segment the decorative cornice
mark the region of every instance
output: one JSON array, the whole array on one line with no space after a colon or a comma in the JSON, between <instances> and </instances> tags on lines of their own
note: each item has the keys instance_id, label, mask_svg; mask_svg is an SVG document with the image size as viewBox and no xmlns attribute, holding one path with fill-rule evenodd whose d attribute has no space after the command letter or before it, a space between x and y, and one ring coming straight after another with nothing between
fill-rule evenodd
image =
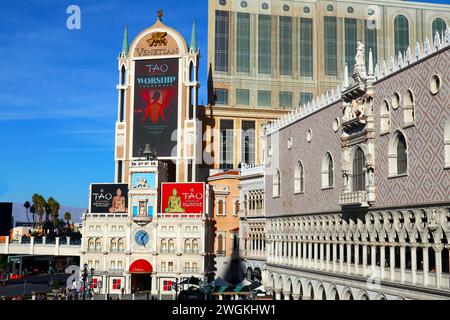
<instances>
[{"instance_id":1,"label":"decorative cornice","mask_svg":"<svg viewBox=\"0 0 450 320\"><path fill-rule=\"evenodd\" d=\"M417 43L414 52L412 56L412 51L409 47L404 53L399 52L397 59L391 57L389 62L383 61L376 65L374 71L374 77L375 81L379 81L395 73L408 67L412 64L416 63L441 50L450 46L450 27L447 27L444 35L443 40L437 31L432 45L427 37L423 45L423 50L419 43ZM312 102L297 108L271 124L265 126L265 136L270 135L294 123L328 107L339 101L342 97L342 93L348 89L348 76L346 76L343 85L331 90L331 92L327 92ZM369 70L373 71L373 66L369 66Z\"/></svg>"}]
</instances>

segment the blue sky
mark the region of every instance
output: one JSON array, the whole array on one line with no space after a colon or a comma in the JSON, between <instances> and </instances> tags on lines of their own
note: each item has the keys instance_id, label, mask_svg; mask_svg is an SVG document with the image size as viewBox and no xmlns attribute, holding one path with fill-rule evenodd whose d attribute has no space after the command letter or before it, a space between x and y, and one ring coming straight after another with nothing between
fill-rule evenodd
<instances>
[{"instance_id":1,"label":"blue sky","mask_svg":"<svg viewBox=\"0 0 450 320\"><path fill-rule=\"evenodd\" d=\"M165 12L164 23L179 30L189 41L193 18L197 19L198 41L202 54L202 67L200 71L202 84L201 99L205 99L207 64L207 1L165 0L114 1L110 0L19 0L2 7L2 18L0 22L0 48L3 58L0 63L0 201L22 202L31 198L34 192L42 193L46 197L53 196L64 205L85 208L88 201L88 187L91 182L111 182L114 178L114 128L117 115L117 58L121 48L124 25L128 23L130 41L141 31L154 23L157 9L163 8ZM67 6L75 4L81 8L81 30L70 31L66 28ZM428 2L450 3L450 0L437 0Z\"/></svg>"}]
</instances>

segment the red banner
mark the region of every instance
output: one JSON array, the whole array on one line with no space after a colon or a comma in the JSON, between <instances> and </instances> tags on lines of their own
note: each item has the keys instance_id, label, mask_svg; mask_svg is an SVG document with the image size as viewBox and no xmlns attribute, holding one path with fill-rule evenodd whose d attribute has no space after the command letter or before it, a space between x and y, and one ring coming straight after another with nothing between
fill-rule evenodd
<instances>
[{"instance_id":1,"label":"red banner","mask_svg":"<svg viewBox=\"0 0 450 320\"><path fill-rule=\"evenodd\" d=\"M162 214L203 214L205 207L205 183L162 183Z\"/></svg>"}]
</instances>

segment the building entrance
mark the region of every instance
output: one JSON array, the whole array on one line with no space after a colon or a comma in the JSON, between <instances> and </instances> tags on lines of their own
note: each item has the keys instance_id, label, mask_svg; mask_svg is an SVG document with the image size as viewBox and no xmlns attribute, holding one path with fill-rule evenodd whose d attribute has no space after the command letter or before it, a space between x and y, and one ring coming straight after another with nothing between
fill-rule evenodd
<instances>
[{"instance_id":1,"label":"building entrance","mask_svg":"<svg viewBox=\"0 0 450 320\"><path fill-rule=\"evenodd\" d=\"M151 292L152 288L152 279L151 274L133 274L131 279L132 291L137 293L142 292Z\"/></svg>"}]
</instances>

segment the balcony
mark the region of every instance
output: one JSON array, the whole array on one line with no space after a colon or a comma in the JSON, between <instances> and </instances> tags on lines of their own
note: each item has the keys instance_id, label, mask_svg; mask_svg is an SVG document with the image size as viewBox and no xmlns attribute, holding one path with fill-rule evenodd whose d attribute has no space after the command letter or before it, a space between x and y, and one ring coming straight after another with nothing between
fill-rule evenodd
<instances>
[{"instance_id":1,"label":"balcony","mask_svg":"<svg viewBox=\"0 0 450 320\"><path fill-rule=\"evenodd\" d=\"M359 191L355 192L347 192L340 195L339 200L340 205L344 207L352 206L353 207L369 207L368 198L368 193L365 191Z\"/></svg>"}]
</instances>

